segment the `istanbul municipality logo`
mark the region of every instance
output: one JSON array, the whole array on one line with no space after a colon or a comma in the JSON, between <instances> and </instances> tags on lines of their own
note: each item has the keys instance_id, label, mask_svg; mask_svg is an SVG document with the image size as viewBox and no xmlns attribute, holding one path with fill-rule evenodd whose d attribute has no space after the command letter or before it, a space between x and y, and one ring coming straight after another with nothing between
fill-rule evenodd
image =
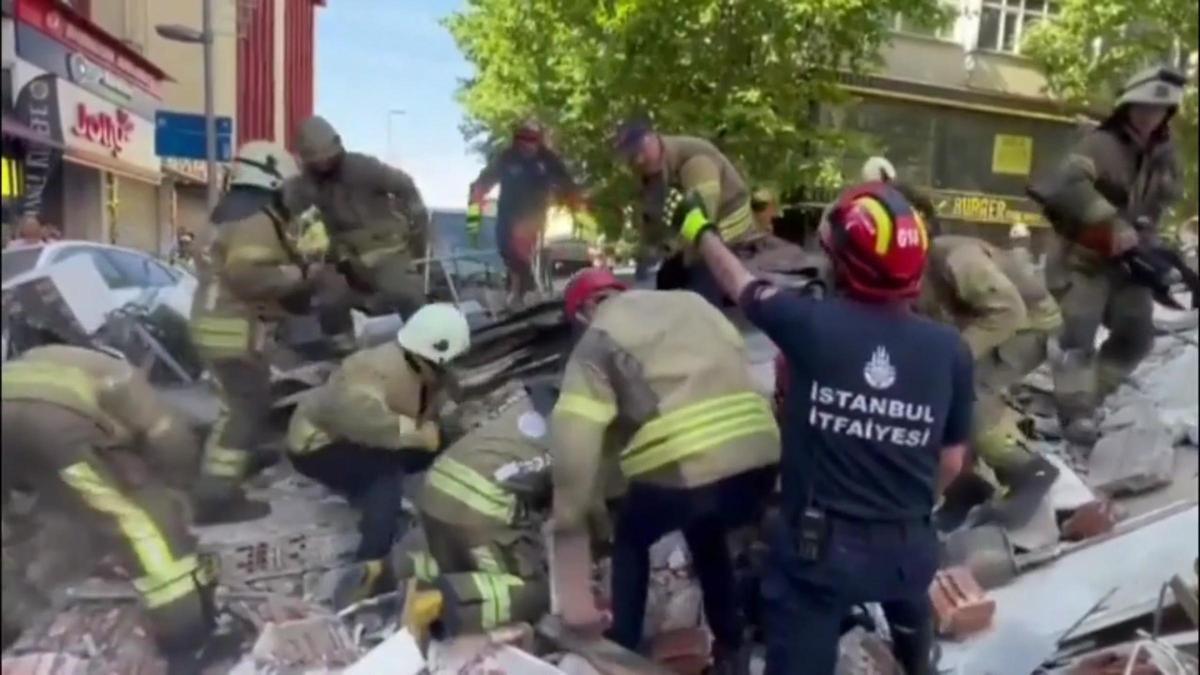
<instances>
[{"instance_id":1,"label":"istanbul municipality logo","mask_svg":"<svg viewBox=\"0 0 1200 675\"><path fill-rule=\"evenodd\" d=\"M888 389L896 382L896 369L891 365L889 355L883 346L878 346L864 368L864 377L868 385L878 390Z\"/></svg>"}]
</instances>

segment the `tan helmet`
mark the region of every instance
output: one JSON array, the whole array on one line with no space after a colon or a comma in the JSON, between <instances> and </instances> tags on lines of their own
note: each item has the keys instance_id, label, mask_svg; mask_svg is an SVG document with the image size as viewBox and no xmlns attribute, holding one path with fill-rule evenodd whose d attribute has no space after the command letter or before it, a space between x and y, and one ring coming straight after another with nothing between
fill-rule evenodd
<instances>
[{"instance_id":1,"label":"tan helmet","mask_svg":"<svg viewBox=\"0 0 1200 675\"><path fill-rule=\"evenodd\" d=\"M292 155L281 145L267 141L258 140L245 143L239 150L232 163L228 180L230 186L244 186L272 190L278 189L287 179L298 174L298 168Z\"/></svg>"},{"instance_id":2,"label":"tan helmet","mask_svg":"<svg viewBox=\"0 0 1200 675\"><path fill-rule=\"evenodd\" d=\"M402 348L437 365L444 365L464 353L470 347L470 329L465 316L454 305L447 303L433 303L423 307L413 314L397 333L397 341Z\"/></svg>"},{"instance_id":3,"label":"tan helmet","mask_svg":"<svg viewBox=\"0 0 1200 675\"><path fill-rule=\"evenodd\" d=\"M895 179L896 175L896 170L889 160L881 156L872 156L864 164L861 170L861 175L863 182L889 182Z\"/></svg>"},{"instance_id":4,"label":"tan helmet","mask_svg":"<svg viewBox=\"0 0 1200 675\"><path fill-rule=\"evenodd\" d=\"M340 137L332 125L321 116L314 115L306 120L301 124L297 133L296 147L301 160L304 164L325 162L344 152Z\"/></svg>"},{"instance_id":5,"label":"tan helmet","mask_svg":"<svg viewBox=\"0 0 1200 675\"><path fill-rule=\"evenodd\" d=\"M1170 67L1155 66L1139 72L1126 82L1116 103L1116 107L1133 104L1158 105L1175 109L1182 103L1186 77Z\"/></svg>"}]
</instances>

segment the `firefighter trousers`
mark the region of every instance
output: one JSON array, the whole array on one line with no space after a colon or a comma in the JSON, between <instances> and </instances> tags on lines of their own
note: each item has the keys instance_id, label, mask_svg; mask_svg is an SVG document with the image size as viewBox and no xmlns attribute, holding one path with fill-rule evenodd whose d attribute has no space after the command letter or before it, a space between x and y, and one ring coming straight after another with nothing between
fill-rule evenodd
<instances>
[{"instance_id":1,"label":"firefighter trousers","mask_svg":"<svg viewBox=\"0 0 1200 675\"><path fill-rule=\"evenodd\" d=\"M6 485L17 485L36 493L38 509L74 519L76 539L61 542L63 546L83 546L86 550L75 558L83 566L110 554L131 579L149 615L158 641L165 651L199 648L211 630L211 583L197 563L194 538L188 531L183 500L155 479L128 449L113 447L106 433L89 418L64 408L42 402L6 401L3 405L3 469ZM130 453L118 465L107 459L115 453ZM5 586L5 596L22 588ZM78 568L79 576L87 576L93 570Z\"/></svg>"},{"instance_id":2,"label":"firefighter trousers","mask_svg":"<svg viewBox=\"0 0 1200 675\"><path fill-rule=\"evenodd\" d=\"M403 481L406 475L426 470L433 459L433 453L414 450L394 450L369 447L345 441L336 441L308 453L291 453L291 461L297 471L345 497L360 513L360 541L356 556L358 561L385 560L402 534L402 515Z\"/></svg>"},{"instance_id":3,"label":"firefighter trousers","mask_svg":"<svg viewBox=\"0 0 1200 675\"><path fill-rule=\"evenodd\" d=\"M271 410L270 367L263 353L250 352L239 356L212 359L208 365L218 384L221 401L221 411L205 442L201 469L202 481L213 485L214 499L221 500L234 498L250 469L254 455L268 439L267 420Z\"/></svg>"},{"instance_id":4,"label":"firefighter trousers","mask_svg":"<svg viewBox=\"0 0 1200 675\"><path fill-rule=\"evenodd\" d=\"M1065 422L1090 416L1150 352L1154 340L1152 292L1147 288L1133 283L1117 264L1082 260L1078 247L1058 240L1048 255L1046 273L1047 287L1060 305L1064 323L1059 342L1064 354L1054 365L1055 397L1060 416ZM1097 332L1102 324L1110 332L1097 354L1094 346Z\"/></svg>"},{"instance_id":5,"label":"firefighter trousers","mask_svg":"<svg viewBox=\"0 0 1200 675\"><path fill-rule=\"evenodd\" d=\"M1016 413L1004 399L1011 386L1019 382L1046 360L1049 334L1037 331L1022 331L979 359L975 365L975 387L974 428L972 436L972 445L979 459L990 468L1002 474L1017 468L1034 457L1020 441Z\"/></svg>"},{"instance_id":6,"label":"firefighter trousers","mask_svg":"<svg viewBox=\"0 0 1200 675\"><path fill-rule=\"evenodd\" d=\"M501 525L486 531L467 529L423 515L422 521L430 553L437 568L435 585L443 595L443 608L440 623L448 637L484 632L504 625L519 622L536 623L550 608L549 580L544 551L538 532Z\"/></svg>"}]
</instances>

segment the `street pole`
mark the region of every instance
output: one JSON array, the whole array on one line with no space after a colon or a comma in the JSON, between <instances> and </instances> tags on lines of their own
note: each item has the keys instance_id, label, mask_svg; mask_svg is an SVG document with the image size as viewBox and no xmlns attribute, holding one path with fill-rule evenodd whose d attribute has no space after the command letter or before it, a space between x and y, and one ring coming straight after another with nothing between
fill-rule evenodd
<instances>
[{"instance_id":1,"label":"street pole","mask_svg":"<svg viewBox=\"0 0 1200 675\"><path fill-rule=\"evenodd\" d=\"M202 27L203 73L207 182L207 205L210 212L215 208L219 199L219 185L217 173L217 141L216 120L214 110L214 86L213 47L214 38L212 12L212 0L202 0Z\"/></svg>"}]
</instances>

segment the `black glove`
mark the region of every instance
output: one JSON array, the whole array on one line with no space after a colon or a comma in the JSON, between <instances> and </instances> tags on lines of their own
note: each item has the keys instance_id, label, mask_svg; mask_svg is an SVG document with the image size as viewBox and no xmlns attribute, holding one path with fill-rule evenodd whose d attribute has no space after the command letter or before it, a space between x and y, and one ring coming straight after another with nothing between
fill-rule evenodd
<instances>
[{"instance_id":1,"label":"black glove","mask_svg":"<svg viewBox=\"0 0 1200 675\"><path fill-rule=\"evenodd\" d=\"M1171 296L1171 283L1172 273L1175 268L1168 254L1161 248L1139 245L1121 255L1118 260L1132 281L1148 288L1152 291L1155 301L1169 308L1180 310L1185 309Z\"/></svg>"}]
</instances>

